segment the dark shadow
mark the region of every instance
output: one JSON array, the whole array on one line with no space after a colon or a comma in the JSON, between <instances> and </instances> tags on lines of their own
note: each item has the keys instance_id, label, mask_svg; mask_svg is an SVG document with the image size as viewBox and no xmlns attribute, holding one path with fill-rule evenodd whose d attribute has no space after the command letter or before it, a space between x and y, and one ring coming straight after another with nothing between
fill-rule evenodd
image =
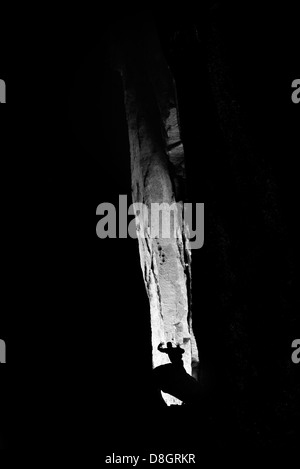
<instances>
[{"instance_id":1,"label":"dark shadow","mask_svg":"<svg viewBox=\"0 0 300 469\"><path fill-rule=\"evenodd\" d=\"M177 398L184 402L184 404L191 405L199 404L202 393L200 384L191 376L187 373L183 365L182 356L185 351L178 346L173 348L171 342L168 342L167 347L163 348L162 344L159 344L158 349L161 352L167 354L171 362L170 364L162 365L153 369L153 376L154 384L156 388Z\"/></svg>"}]
</instances>

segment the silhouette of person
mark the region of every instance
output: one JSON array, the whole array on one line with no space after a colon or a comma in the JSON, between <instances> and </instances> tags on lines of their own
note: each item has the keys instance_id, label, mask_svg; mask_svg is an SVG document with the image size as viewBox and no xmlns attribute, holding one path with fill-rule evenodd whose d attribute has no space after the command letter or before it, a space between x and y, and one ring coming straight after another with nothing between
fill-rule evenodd
<instances>
[{"instance_id":1,"label":"silhouette of person","mask_svg":"<svg viewBox=\"0 0 300 469\"><path fill-rule=\"evenodd\" d=\"M163 343L158 344L158 349L161 353L165 353L169 355L168 356L172 364L178 367L183 367L183 363L182 356L185 351L181 349L179 343L176 348L173 347L171 342L168 342L166 348L163 348Z\"/></svg>"},{"instance_id":2,"label":"silhouette of person","mask_svg":"<svg viewBox=\"0 0 300 469\"><path fill-rule=\"evenodd\" d=\"M161 353L166 353L170 359L171 363L160 365L153 369L153 380L156 388L177 398L189 405L197 405L201 396L201 387L195 378L194 378L185 370L182 358L185 349L180 348L179 344L175 347L173 347L171 342L168 342L166 346L161 342L157 348Z\"/></svg>"}]
</instances>

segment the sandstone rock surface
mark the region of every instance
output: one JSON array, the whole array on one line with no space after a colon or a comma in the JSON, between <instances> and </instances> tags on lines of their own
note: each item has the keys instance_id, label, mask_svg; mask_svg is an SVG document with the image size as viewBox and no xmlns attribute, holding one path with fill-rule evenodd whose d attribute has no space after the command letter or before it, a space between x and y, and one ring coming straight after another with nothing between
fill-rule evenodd
<instances>
[{"instance_id":1,"label":"sandstone rock surface","mask_svg":"<svg viewBox=\"0 0 300 469\"><path fill-rule=\"evenodd\" d=\"M163 56L156 31L150 21L146 19L137 23L126 24L120 34L117 50L118 66L122 76L131 158L132 198L135 205L137 225L137 234L142 272L150 304L150 319L152 335L152 360L154 368L170 362L167 356L156 350L160 342L172 342L180 345L185 351L183 358L185 370L191 375L198 362L198 352L192 329L191 304L191 255L188 238L188 228L184 219L183 205L186 200L184 151L181 139L175 85L171 72ZM181 403L177 399L167 394L162 394L168 405ZM153 204L162 204L162 215L155 211Z\"/></svg>"}]
</instances>

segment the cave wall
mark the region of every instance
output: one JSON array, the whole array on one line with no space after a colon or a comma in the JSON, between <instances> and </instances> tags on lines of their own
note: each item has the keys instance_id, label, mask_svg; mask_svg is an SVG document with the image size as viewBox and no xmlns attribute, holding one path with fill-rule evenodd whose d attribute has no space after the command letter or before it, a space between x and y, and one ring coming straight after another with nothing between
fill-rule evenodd
<instances>
[{"instance_id":1,"label":"cave wall","mask_svg":"<svg viewBox=\"0 0 300 469\"><path fill-rule=\"evenodd\" d=\"M184 154L180 133L175 84L169 68L162 54L157 35L150 18L148 18L135 23L128 21L122 31L122 42L118 47L118 64L122 77L131 159L132 197L135 206L136 226L142 272L150 304L150 317L152 340L152 362L154 367L169 363L169 358L157 350L159 342L179 344L185 351L183 357L184 367L189 374L196 370L199 361L197 347L192 328L191 305L191 253L188 237L188 227L184 217L184 203L186 199L186 182ZM171 396L164 394L167 404L175 404L180 402ZM159 212L154 210L161 208L161 219Z\"/></svg>"}]
</instances>

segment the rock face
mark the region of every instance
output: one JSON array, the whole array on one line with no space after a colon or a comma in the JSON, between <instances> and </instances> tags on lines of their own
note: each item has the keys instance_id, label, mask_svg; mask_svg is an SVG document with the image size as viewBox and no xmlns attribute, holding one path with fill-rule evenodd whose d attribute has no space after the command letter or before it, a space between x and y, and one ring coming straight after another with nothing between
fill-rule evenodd
<instances>
[{"instance_id":1,"label":"rock face","mask_svg":"<svg viewBox=\"0 0 300 469\"><path fill-rule=\"evenodd\" d=\"M188 228L184 219L183 204L185 200L185 171L183 146L181 141L174 80L162 54L156 32L148 18L137 22L127 22L120 35L115 58L122 76L131 156L132 196L135 207L137 226L137 234L142 272L149 299L152 337L152 354L153 368L169 362L168 356L157 350L159 343L169 341L180 345L185 351L183 358L185 370L190 374L198 367L198 352L192 329L191 306L191 253L188 240ZM163 397L168 405L181 403L175 397L163 393Z\"/></svg>"}]
</instances>

